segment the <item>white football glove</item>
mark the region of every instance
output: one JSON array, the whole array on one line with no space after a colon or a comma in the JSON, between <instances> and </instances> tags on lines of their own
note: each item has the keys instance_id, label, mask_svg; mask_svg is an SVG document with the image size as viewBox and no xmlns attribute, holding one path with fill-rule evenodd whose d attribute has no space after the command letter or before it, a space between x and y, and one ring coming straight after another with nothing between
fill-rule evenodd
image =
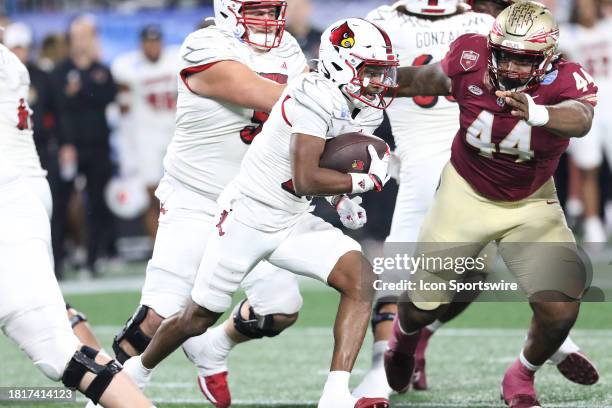
<instances>
[{"instance_id":1,"label":"white football glove","mask_svg":"<svg viewBox=\"0 0 612 408\"><path fill-rule=\"evenodd\" d=\"M385 153L381 160L372 144L368 146L368 151L371 157L371 162L367 174L357 173L349 173L352 179L352 189L351 193L355 194L372 190L381 191L390 178L391 177L387 174L390 156L389 148Z\"/></svg>"},{"instance_id":2,"label":"white football glove","mask_svg":"<svg viewBox=\"0 0 612 408\"><path fill-rule=\"evenodd\" d=\"M358 196L351 199L346 195L327 197L326 198L330 204L334 205L339 215L340 220L345 227L354 230L358 229L364 226L367 221L367 217L365 209L359 205L362 203L362 198Z\"/></svg>"},{"instance_id":3,"label":"white football glove","mask_svg":"<svg viewBox=\"0 0 612 408\"><path fill-rule=\"evenodd\" d=\"M394 151L390 153L390 157L388 169L388 173L390 177L395 179L399 185L400 181L401 163L401 161L400 156Z\"/></svg>"}]
</instances>

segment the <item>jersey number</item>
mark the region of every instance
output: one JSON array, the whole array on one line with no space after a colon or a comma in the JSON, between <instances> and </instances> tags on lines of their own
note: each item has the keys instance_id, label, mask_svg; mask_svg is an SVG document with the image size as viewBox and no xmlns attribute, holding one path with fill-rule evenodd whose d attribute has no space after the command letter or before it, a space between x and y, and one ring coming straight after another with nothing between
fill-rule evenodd
<instances>
[{"instance_id":1,"label":"jersey number","mask_svg":"<svg viewBox=\"0 0 612 408\"><path fill-rule=\"evenodd\" d=\"M492 143L492 134L494 115L487 111L482 111L467 130L466 139L468 143L479 150L480 154L488 158L493 158L493 154L497 152L505 154L518 156L519 157L514 161L518 163L528 161L534 157L534 152L531 148L531 127L524 121L519 121L509 134L498 144Z\"/></svg>"},{"instance_id":2,"label":"jersey number","mask_svg":"<svg viewBox=\"0 0 612 408\"><path fill-rule=\"evenodd\" d=\"M248 125L240 131L240 137L242 141L246 144L251 144L255 137L262 131L263 125L269 117L269 113L260 111L254 111L253 115L251 119L252 125ZM286 84L288 79L287 75L281 74L271 74L259 73L259 75L263 77L271 80L281 84Z\"/></svg>"},{"instance_id":3,"label":"jersey number","mask_svg":"<svg viewBox=\"0 0 612 408\"><path fill-rule=\"evenodd\" d=\"M414 96L413 99L414 103L419 106L426 109L433 108L438 102L438 96ZM433 55L424 54L415 58L412 64L414 66L421 66L429 64L433 59ZM455 102L455 99L451 96L446 96L446 99L451 102Z\"/></svg>"},{"instance_id":4,"label":"jersey number","mask_svg":"<svg viewBox=\"0 0 612 408\"><path fill-rule=\"evenodd\" d=\"M580 73L576 72L573 73L573 76L576 82L576 85L577 89L586 92L588 89L589 84L593 84L594 80L591 75L582 68L581 67L580 71L582 74L581 76Z\"/></svg>"},{"instance_id":5,"label":"jersey number","mask_svg":"<svg viewBox=\"0 0 612 408\"><path fill-rule=\"evenodd\" d=\"M153 110L160 111L173 111L176 107L176 97L175 93L169 92L165 92L161 93L152 93L147 95L146 99L149 104Z\"/></svg>"}]
</instances>

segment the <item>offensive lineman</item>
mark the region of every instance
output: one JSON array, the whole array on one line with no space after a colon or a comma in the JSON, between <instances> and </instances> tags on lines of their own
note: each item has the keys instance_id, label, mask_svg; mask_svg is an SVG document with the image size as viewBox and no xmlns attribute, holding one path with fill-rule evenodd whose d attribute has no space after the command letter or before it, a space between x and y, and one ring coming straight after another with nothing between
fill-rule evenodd
<instances>
[{"instance_id":1,"label":"offensive lineman","mask_svg":"<svg viewBox=\"0 0 612 408\"><path fill-rule=\"evenodd\" d=\"M188 36L182 47L176 131L164 161L166 174L155 193L161 204L161 213L153 256L148 265L140 307L115 339L113 346L119 362L143 352L163 319L180 311L189 300L194 278L206 247L209 225L218 222L213 217L217 210L216 198L238 171L241 161L249 146L260 132L270 110L281 94L287 81L308 70L307 63L297 43L289 33L284 32L286 1L249 1L217 0L215 4L215 23ZM198 384L206 397L218 407L228 407L231 401L227 380L226 356L236 344L257 338L275 336L295 322L302 300L296 278L291 274L262 261L242 283L248 299L241 302L229 320L206 333L204 337L193 338L183 345L186 354L199 368ZM342 198L337 207L342 223L357 229L365 223L364 211L354 201Z\"/></svg>"},{"instance_id":2,"label":"offensive lineman","mask_svg":"<svg viewBox=\"0 0 612 408\"><path fill-rule=\"evenodd\" d=\"M574 238L566 224L551 177L570 138L584 136L591 126L597 90L593 80L580 65L560 59L556 54L558 27L552 15L542 4L527 1L514 4L499 14L488 37L467 34L457 39L440 63L419 68L401 68L400 76L400 95L452 95L457 98L460 110L460 128L453 143L450 163L444 169L440 184L419 234L419 243L465 242L456 252L473 257L491 240L498 240L502 257L528 294L534 315L525 346L519 357L506 372L502 385L502 397L513 408L540 407L533 384L535 372L563 343L578 314L580 298L585 287L575 281L551 280L544 270L533 268L540 256L527 256L532 243L564 243L571 261L568 265L580 265L573 254ZM420 329L439 318L453 297L447 292L441 291L435 299L416 291L402 296L385 359L388 382L396 391L405 391L410 384ZM441 279L440 271L418 270L415 277L428 281ZM568 285L550 288L553 283Z\"/></svg>"},{"instance_id":3,"label":"offensive lineman","mask_svg":"<svg viewBox=\"0 0 612 408\"><path fill-rule=\"evenodd\" d=\"M220 209L195 281L191 302L180 313L165 320L140 359L130 359L126 366L138 383L146 382L147 373L185 341L206 331L231 304L231 297L251 267L264 259L276 266L326 282L341 293L334 331L335 341L331 369L319 403L319 408L380 408L389 406L386 398L353 398L349 390L349 376L366 332L370 313L373 275L370 266L362 256L359 244L309 212L313 195L335 196L330 202L340 199L339 194L381 190L387 180L388 150L381 160L371 145L369 149L372 160L368 174L344 173L318 167L326 140L351 131L373 132L382 121L382 110L388 105L384 98L388 90L395 87L395 74L398 63L387 34L369 22L359 19L346 19L333 24L322 35L317 73L306 74L292 81L274 107L262 131L245 156L238 176L228 185L219 199Z\"/></svg>"},{"instance_id":4,"label":"offensive lineman","mask_svg":"<svg viewBox=\"0 0 612 408\"><path fill-rule=\"evenodd\" d=\"M120 129L124 157L121 158L123 176L135 176L140 184L146 186L149 197L149 205L145 214L145 226L153 240L157 229L157 220L159 216L159 206L154 195L154 191L163 175L163 167L162 163L167 147L174 132L176 104L178 61L178 50L173 47L163 48L161 29L155 25L146 25L140 32L140 49L118 56L110 69L119 89L117 98L122 114Z\"/></svg>"},{"instance_id":5,"label":"offensive lineman","mask_svg":"<svg viewBox=\"0 0 612 408\"><path fill-rule=\"evenodd\" d=\"M0 239L0 257L3 261L0 267L0 329L24 351L43 374L54 381L62 381L65 386L79 389L88 397L106 407L151 407L151 404L121 370L121 366L96 349L81 344L72 331L66 313L66 307L54 274L50 238L49 210L32 187L37 178L34 174L41 171L32 136L31 123L31 111L27 103L27 98L30 81L27 69L16 56L4 46L0 44L0 57L3 62L0 72L0 127L2 131L3 148L0 152L0 224L3 233ZM20 157L24 164L18 167L13 164L15 157ZM40 191L48 191L48 186L39 183Z\"/></svg>"},{"instance_id":6,"label":"offensive lineman","mask_svg":"<svg viewBox=\"0 0 612 408\"><path fill-rule=\"evenodd\" d=\"M455 100L448 96L417 96L412 98L400 98L387 110L391 123L401 165L398 195L390 233L387 242L410 243L416 242L425 215L432 202L444 166L450 158L452 141L456 132L459 110ZM480 11L486 11L495 15L468 12L458 0L443 0L432 6L423 0L402 0L390 6L382 6L370 13L367 19L379 25L388 32L404 66L414 66L430 64L440 61L449 49L449 44L462 34L469 33L488 34L496 16L506 7L511 4L511 0L479 0L470 3ZM391 322L397 312L397 297L382 294L375 303L372 322L375 341L373 347L372 366L353 394L357 396L365 395L388 396L391 391L384 372L383 357L392 328ZM594 366L579 350L569 337L551 360L566 377L572 381L584 384L591 384L597 380L598 374ZM470 303L463 301L452 304L440 318L423 329L417 350L412 386L417 390L427 389L425 365L425 353L429 339L437 329L460 314ZM483 274L472 273L470 279L476 281L483 280Z\"/></svg>"}]
</instances>

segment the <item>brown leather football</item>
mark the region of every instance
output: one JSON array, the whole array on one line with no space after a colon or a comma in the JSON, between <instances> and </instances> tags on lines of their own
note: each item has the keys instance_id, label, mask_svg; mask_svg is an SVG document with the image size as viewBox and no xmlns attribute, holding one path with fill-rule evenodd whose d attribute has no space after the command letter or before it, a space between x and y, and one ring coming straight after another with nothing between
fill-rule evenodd
<instances>
[{"instance_id":1,"label":"brown leather football","mask_svg":"<svg viewBox=\"0 0 612 408\"><path fill-rule=\"evenodd\" d=\"M320 159L320 167L336 170L345 173L367 173L370 165L370 155L368 151L368 145L373 145L381 159L388 148L386 143L381 139L372 135L368 135L356 132L351 132L336 137L327 141L323 152Z\"/></svg>"}]
</instances>

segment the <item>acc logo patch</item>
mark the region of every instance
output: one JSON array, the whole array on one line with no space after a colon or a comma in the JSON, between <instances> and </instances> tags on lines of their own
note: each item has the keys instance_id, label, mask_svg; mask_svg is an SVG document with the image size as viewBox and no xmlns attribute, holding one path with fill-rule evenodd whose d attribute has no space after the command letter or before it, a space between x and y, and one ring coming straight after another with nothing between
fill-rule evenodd
<instances>
[{"instance_id":1,"label":"acc logo patch","mask_svg":"<svg viewBox=\"0 0 612 408\"><path fill-rule=\"evenodd\" d=\"M467 71L476 65L477 62L479 58L479 54L471 50L464 50L461 56L460 63L461 66Z\"/></svg>"},{"instance_id":2,"label":"acc logo patch","mask_svg":"<svg viewBox=\"0 0 612 408\"><path fill-rule=\"evenodd\" d=\"M475 85L470 85L469 87L468 85L468 90L473 94L479 96L483 95L484 91L479 87Z\"/></svg>"},{"instance_id":3,"label":"acc logo patch","mask_svg":"<svg viewBox=\"0 0 612 408\"><path fill-rule=\"evenodd\" d=\"M558 75L558 70L554 70L546 75L543 79L541 83L543 85L549 85L553 83L556 79Z\"/></svg>"},{"instance_id":4,"label":"acc logo patch","mask_svg":"<svg viewBox=\"0 0 612 408\"><path fill-rule=\"evenodd\" d=\"M361 171L364 170L365 166L363 161L359 160L354 160L351 166L353 170L357 170Z\"/></svg>"}]
</instances>

